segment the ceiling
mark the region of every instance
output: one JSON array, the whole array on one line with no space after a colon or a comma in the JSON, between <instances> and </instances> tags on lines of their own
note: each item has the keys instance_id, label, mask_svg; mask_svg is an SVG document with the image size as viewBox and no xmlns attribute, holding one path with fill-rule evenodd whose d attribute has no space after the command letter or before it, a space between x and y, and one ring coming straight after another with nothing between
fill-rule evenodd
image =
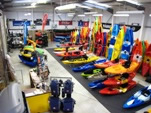
<instances>
[{"instance_id":1,"label":"ceiling","mask_svg":"<svg viewBox=\"0 0 151 113\"><path fill-rule=\"evenodd\" d=\"M147 4L151 5L151 0L134 0L132 1L136 1L140 3L141 4L143 5L139 6L139 7L133 4L132 4L125 2L118 2L115 0L93 0L100 3L104 3L110 5L111 7L111 9L117 8L118 5L118 7L125 6L123 7L130 10L132 9L136 9L140 10L145 9L145 5L149 5ZM18 8L18 9L22 8L20 9L27 8L34 8L31 5L31 3L39 1L37 0L2 0L0 1L1 5L0 3L0 8L6 10ZM36 6L36 8L42 9L43 8L49 7L50 9L50 6L56 7L57 6L73 3L82 3L86 0L47 0L47 3L38 3Z\"/></svg>"}]
</instances>

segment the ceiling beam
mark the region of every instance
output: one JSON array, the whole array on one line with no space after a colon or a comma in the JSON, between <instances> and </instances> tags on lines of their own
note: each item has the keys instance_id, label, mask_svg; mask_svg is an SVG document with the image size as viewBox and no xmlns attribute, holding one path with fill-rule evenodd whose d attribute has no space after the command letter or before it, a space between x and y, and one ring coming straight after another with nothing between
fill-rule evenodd
<instances>
[{"instance_id":1,"label":"ceiling beam","mask_svg":"<svg viewBox=\"0 0 151 113\"><path fill-rule=\"evenodd\" d=\"M140 10L145 10L145 7L141 6L142 5L137 5L124 1L120 1L118 2L124 4L122 5L127 5L137 9Z\"/></svg>"}]
</instances>

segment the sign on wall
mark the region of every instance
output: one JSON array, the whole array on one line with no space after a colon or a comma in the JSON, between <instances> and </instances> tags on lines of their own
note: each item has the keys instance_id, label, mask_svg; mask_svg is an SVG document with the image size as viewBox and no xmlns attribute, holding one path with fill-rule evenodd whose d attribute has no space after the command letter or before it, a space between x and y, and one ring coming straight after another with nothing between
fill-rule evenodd
<instances>
[{"instance_id":1,"label":"sign on wall","mask_svg":"<svg viewBox=\"0 0 151 113\"><path fill-rule=\"evenodd\" d=\"M59 21L59 25L72 25L72 21Z\"/></svg>"},{"instance_id":2,"label":"sign on wall","mask_svg":"<svg viewBox=\"0 0 151 113\"><path fill-rule=\"evenodd\" d=\"M34 24L38 26L41 26L42 24L42 19L36 19L35 21L34 19ZM49 21L50 21L48 18L46 25L49 25Z\"/></svg>"},{"instance_id":3,"label":"sign on wall","mask_svg":"<svg viewBox=\"0 0 151 113\"><path fill-rule=\"evenodd\" d=\"M78 20L78 26L83 27L88 27L89 25L89 21L84 21L80 20L79 22Z\"/></svg>"},{"instance_id":4,"label":"sign on wall","mask_svg":"<svg viewBox=\"0 0 151 113\"><path fill-rule=\"evenodd\" d=\"M19 21L15 20L14 22L13 20L13 26L23 26L25 21ZM26 21L26 25L29 26L30 26L31 22L30 24L30 21Z\"/></svg>"}]
</instances>

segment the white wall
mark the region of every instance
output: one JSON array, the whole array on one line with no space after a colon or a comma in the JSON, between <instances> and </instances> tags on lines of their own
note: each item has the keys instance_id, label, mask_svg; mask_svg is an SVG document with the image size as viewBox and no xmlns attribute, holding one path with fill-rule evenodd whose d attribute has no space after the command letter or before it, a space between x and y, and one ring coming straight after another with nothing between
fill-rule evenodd
<instances>
[{"instance_id":1,"label":"white wall","mask_svg":"<svg viewBox=\"0 0 151 113\"><path fill-rule=\"evenodd\" d=\"M48 13L48 19L51 19L50 24L50 25L45 27L45 29L50 29L54 28L51 26L57 25L57 28L55 29L66 29L66 28L65 26L61 26L58 24L60 19L55 13L54 20L53 22L53 10L48 10L50 11L34 11L33 19L35 20L38 19L42 19L44 13ZM142 14L140 15L133 14L128 17L115 17L114 20L115 23L122 23L124 22L126 24L139 23L141 26L142 18ZM28 13L32 11L18 11L12 12L12 11L10 12L5 12L6 17L9 19L13 19L20 20L25 19L32 20L32 16L24 16L25 13ZM92 25L95 19L96 18L88 15L84 17L80 17L76 16L77 17L73 18L73 25L71 25L67 26L68 29L71 29L78 28L78 21L80 20L89 21L91 22L90 27L92 27ZM111 13L104 11L102 11L103 16L102 18L102 22L106 22L110 23L112 22L112 18L109 18L112 16ZM151 42L151 28L145 28L143 34L143 39L141 40L149 40L147 41ZM151 26L151 16L150 19L147 12L145 26ZM61 16L60 14L61 20L72 20L72 17L68 17L66 14L62 14ZM9 28L14 29L22 28L23 27L14 26L13 27L12 22L9 22ZM138 32L134 32L134 36L136 38L134 39L139 38L140 34L140 29ZM41 26L36 26L36 29L41 29ZM104 31L106 31L105 29ZM30 27L29 28L30 30Z\"/></svg>"}]
</instances>

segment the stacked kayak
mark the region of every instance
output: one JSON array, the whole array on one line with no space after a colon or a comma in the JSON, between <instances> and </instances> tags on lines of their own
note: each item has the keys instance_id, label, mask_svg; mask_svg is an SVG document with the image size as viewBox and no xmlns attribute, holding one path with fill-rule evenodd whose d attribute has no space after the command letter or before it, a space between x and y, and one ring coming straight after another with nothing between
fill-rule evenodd
<instances>
[{"instance_id":1,"label":"stacked kayak","mask_svg":"<svg viewBox=\"0 0 151 113\"><path fill-rule=\"evenodd\" d=\"M144 76L148 74L148 73L151 74L151 64L150 66L151 62L151 44L150 44L145 54L144 59L142 65L142 76Z\"/></svg>"},{"instance_id":2,"label":"stacked kayak","mask_svg":"<svg viewBox=\"0 0 151 113\"><path fill-rule=\"evenodd\" d=\"M95 64L95 67L100 68L105 68L115 65L120 64L124 64L125 62L125 60L121 59L119 60L117 59L113 61L108 61L101 64Z\"/></svg>"},{"instance_id":3,"label":"stacked kayak","mask_svg":"<svg viewBox=\"0 0 151 113\"><path fill-rule=\"evenodd\" d=\"M84 58L80 58L68 60L63 60L62 62L65 64L80 64L92 62L99 59L99 57L97 56L89 56L91 57Z\"/></svg>"},{"instance_id":4,"label":"stacked kayak","mask_svg":"<svg viewBox=\"0 0 151 113\"><path fill-rule=\"evenodd\" d=\"M130 56L131 50L132 52L133 42L133 33L132 29L129 29L127 28L124 39L122 48L120 58L123 59L128 60Z\"/></svg>"},{"instance_id":5,"label":"stacked kayak","mask_svg":"<svg viewBox=\"0 0 151 113\"><path fill-rule=\"evenodd\" d=\"M103 60L99 60L92 62L86 64L78 67L73 68L71 69L75 72L80 72L85 71L89 69L94 69L95 68L94 64L102 63L106 62L106 59L101 59Z\"/></svg>"},{"instance_id":6,"label":"stacked kayak","mask_svg":"<svg viewBox=\"0 0 151 113\"><path fill-rule=\"evenodd\" d=\"M115 75L114 77L114 74L112 78L111 75L109 76L108 77L106 80L96 80L90 83L89 82L89 87L93 89L102 89L98 92L101 94L106 95L113 95L122 93L126 93L129 90L136 86L136 82L132 80L135 76L137 74L133 73L126 73L121 75L119 74L120 75Z\"/></svg>"},{"instance_id":7,"label":"stacked kayak","mask_svg":"<svg viewBox=\"0 0 151 113\"><path fill-rule=\"evenodd\" d=\"M62 57L66 57L79 56L84 56L85 55L84 51L70 51L72 52L68 52L56 53L56 56Z\"/></svg>"},{"instance_id":8,"label":"stacked kayak","mask_svg":"<svg viewBox=\"0 0 151 113\"><path fill-rule=\"evenodd\" d=\"M113 25L115 26L113 27L111 37L109 46L108 51L108 59L111 60L114 47L117 37L119 33L120 28L119 25L115 24L117 25Z\"/></svg>"},{"instance_id":9,"label":"stacked kayak","mask_svg":"<svg viewBox=\"0 0 151 113\"><path fill-rule=\"evenodd\" d=\"M54 51L66 51L66 48L64 47L57 47L59 48L54 48ZM69 47L68 50L71 51L76 49L73 47Z\"/></svg>"}]
</instances>

